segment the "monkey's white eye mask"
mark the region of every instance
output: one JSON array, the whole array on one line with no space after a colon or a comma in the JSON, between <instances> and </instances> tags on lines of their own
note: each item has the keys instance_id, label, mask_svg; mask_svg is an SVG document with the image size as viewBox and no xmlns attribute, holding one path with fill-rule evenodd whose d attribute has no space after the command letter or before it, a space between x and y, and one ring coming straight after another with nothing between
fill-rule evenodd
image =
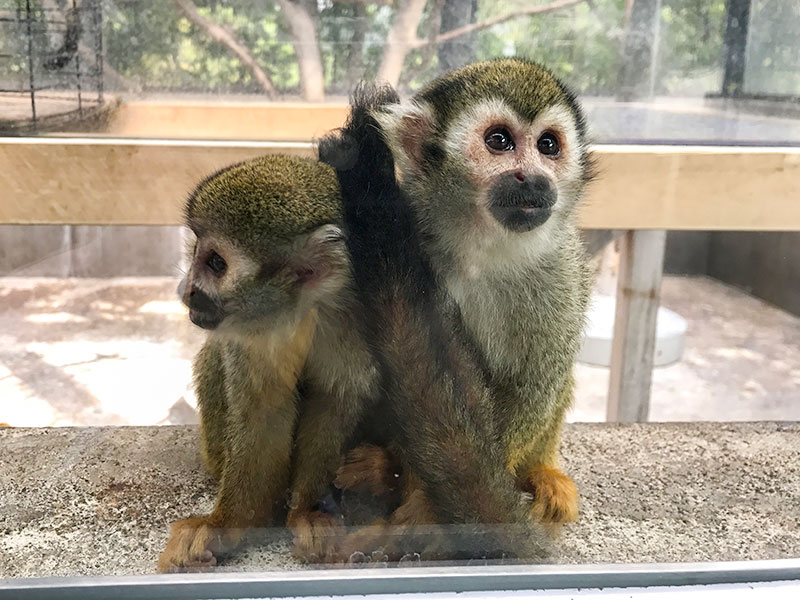
<instances>
[{"instance_id":1,"label":"monkey's white eye mask","mask_svg":"<svg viewBox=\"0 0 800 600\"><path fill-rule=\"evenodd\" d=\"M552 214L563 210L560 191L565 184L582 177L578 131L574 116L567 106L556 105L547 107L531 122L522 118L501 99L492 99L480 102L458 116L447 130L443 142L447 156L460 157L467 177L485 203L486 209L497 222L510 232L526 232L535 229L548 221Z\"/></svg>"}]
</instances>

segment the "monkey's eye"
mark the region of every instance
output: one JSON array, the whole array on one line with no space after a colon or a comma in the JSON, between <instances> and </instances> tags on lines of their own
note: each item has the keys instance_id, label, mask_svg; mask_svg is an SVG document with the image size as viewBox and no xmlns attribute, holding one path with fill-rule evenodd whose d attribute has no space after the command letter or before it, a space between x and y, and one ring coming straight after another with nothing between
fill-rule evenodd
<instances>
[{"instance_id":1,"label":"monkey's eye","mask_svg":"<svg viewBox=\"0 0 800 600\"><path fill-rule=\"evenodd\" d=\"M213 251L206 260L206 265L212 272L215 276L220 277L224 274L227 268L227 265L225 261L220 255Z\"/></svg>"},{"instance_id":2,"label":"monkey's eye","mask_svg":"<svg viewBox=\"0 0 800 600\"><path fill-rule=\"evenodd\" d=\"M555 134L549 131L546 131L541 135L537 141L537 148L541 154L548 156L556 156L560 152L560 148L558 140Z\"/></svg>"},{"instance_id":3,"label":"monkey's eye","mask_svg":"<svg viewBox=\"0 0 800 600\"><path fill-rule=\"evenodd\" d=\"M507 128L501 126L490 128L484 135L484 140L487 147L494 153L506 152L514 150L515 146L513 138Z\"/></svg>"}]
</instances>

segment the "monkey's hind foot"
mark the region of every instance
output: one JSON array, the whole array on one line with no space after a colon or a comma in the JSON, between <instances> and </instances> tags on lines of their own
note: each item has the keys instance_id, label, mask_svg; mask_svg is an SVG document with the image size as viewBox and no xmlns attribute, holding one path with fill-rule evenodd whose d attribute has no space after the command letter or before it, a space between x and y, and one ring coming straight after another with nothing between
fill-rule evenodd
<instances>
[{"instance_id":1,"label":"monkey's hind foot","mask_svg":"<svg viewBox=\"0 0 800 600\"><path fill-rule=\"evenodd\" d=\"M319 511L304 512L294 511L287 517L287 524L293 531L294 540L292 552L295 557L310 562L329 562L336 559L341 541L345 534L345 529L340 520L326 513Z\"/></svg>"},{"instance_id":2,"label":"monkey's hind foot","mask_svg":"<svg viewBox=\"0 0 800 600\"><path fill-rule=\"evenodd\" d=\"M351 450L348 454L343 465L337 470L334 485L340 489L352 491L369 493L375 496L382 496L394 491L400 478L400 468L384 448L373 445L362 445Z\"/></svg>"},{"instance_id":3,"label":"monkey's hind foot","mask_svg":"<svg viewBox=\"0 0 800 600\"><path fill-rule=\"evenodd\" d=\"M528 472L524 487L526 492L532 494L531 514L535 520L545 524L559 525L577 520L578 514L578 492L573 480L557 468L542 465L533 468Z\"/></svg>"},{"instance_id":4,"label":"monkey's hind foot","mask_svg":"<svg viewBox=\"0 0 800 600\"><path fill-rule=\"evenodd\" d=\"M390 516L388 520L380 519L367 526L357 528L348 535L340 545L338 555L333 561L352 564L363 563L381 564L390 561L394 562L401 561L406 557L416 556L416 560L433 555L435 547L441 544L438 535L441 529L433 525L436 519L427 497L420 487L409 492L406 499Z\"/></svg>"},{"instance_id":5,"label":"monkey's hind foot","mask_svg":"<svg viewBox=\"0 0 800 600\"><path fill-rule=\"evenodd\" d=\"M241 539L243 531L239 529L220 528L212 524L208 516L185 518L172 524L168 541L165 549L161 554L158 561L158 572L163 573L186 572L198 572L207 571L217 565L217 556L235 547Z\"/></svg>"}]
</instances>

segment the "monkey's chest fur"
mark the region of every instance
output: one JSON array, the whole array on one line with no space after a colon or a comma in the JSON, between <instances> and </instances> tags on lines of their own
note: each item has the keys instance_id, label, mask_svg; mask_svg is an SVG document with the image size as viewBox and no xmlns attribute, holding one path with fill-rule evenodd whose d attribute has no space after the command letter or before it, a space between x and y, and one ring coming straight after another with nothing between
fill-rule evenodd
<instances>
[{"instance_id":1,"label":"monkey's chest fur","mask_svg":"<svg viewBox=\"0 0 800 600\"><path fill-rule=\"evenodd\" d=\"M521 446L536 445L537 437L554 429L561 421L572 400L572 369L579 346L584 321L590 283L589 271L581 250L572 243L547 259L527 269L481 275L473 279L459 277L454 270L445 279L447 288L460 307L464 324L483 353L489 374L500 432L510 454L518 451Z\"/></svg>"}]
</instances>

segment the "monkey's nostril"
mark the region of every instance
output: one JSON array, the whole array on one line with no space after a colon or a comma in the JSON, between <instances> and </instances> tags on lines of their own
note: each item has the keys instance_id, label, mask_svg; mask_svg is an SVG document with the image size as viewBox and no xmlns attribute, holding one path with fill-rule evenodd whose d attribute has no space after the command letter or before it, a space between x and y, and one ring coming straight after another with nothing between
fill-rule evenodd
<instances>
[{"instance_id":1,"label":"monkey's nostril","mask_svg":"<svg viewBox=\"0 0 800 600\"><path fill-rule=\"evenodd\" d=\"M514 175L517 180L524 183L525 179L524 175L520 172L516 172Z\"/></svg>"}]
</instances>

